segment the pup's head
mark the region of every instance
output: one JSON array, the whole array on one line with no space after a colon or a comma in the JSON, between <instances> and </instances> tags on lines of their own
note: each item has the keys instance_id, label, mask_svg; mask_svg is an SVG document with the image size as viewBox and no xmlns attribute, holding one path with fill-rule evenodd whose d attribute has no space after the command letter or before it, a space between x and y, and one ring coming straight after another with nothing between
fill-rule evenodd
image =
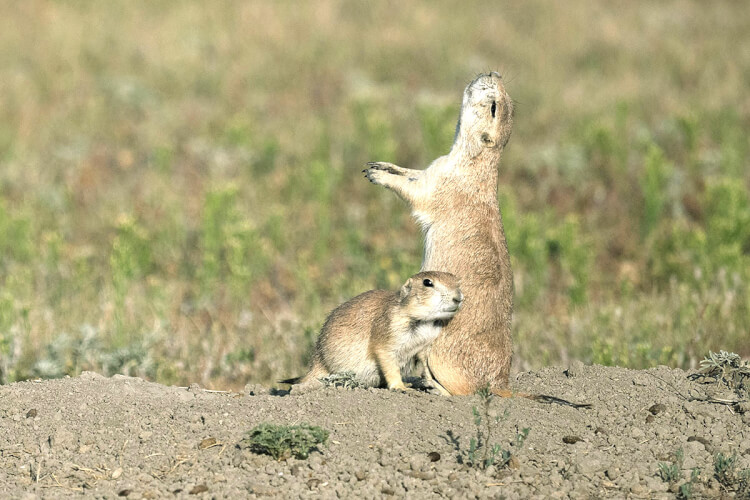
<instances>
[{"instance_id":1,"label":"pup's head","mask_svg":"<svg viewBox=\"0 0 750 500\"><path fill-rule=\"evenodd\" d=\"M472 158L476 157L485 149L502 149L507 143L511 134L514 109L512 100L506 91L500 75L496 72L481 74L467 86L464 92L460 115L455 134L454 147L465 148Z\"/></svg>"},{"instance_id":2,"label":"pup's head","mask_svg":"<svg viewBox=\"0 0 750 500\"><path fill-rule=\"evenodd\" d=\"M409 315L414 319L423 321L444 320L452 318L457 312L464 298L460 288L459 278L450 273L429 271L419 273L409 278L400 290L400 300L402 305L408 307Z\"/></svg>"}]
</instances>

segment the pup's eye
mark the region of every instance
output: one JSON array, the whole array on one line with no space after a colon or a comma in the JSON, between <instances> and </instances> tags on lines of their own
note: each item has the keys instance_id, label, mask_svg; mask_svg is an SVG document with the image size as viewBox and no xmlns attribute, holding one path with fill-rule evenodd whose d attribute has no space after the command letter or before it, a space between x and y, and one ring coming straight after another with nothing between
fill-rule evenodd
<instances>
[{"instance_id":1,"label":"pup's eye","mask_svg":"<svg viewBox=\"0 0 750 500\"><path fill-rule=\"evenodd\" d=\"M434 285L432 281L433 280L428 279L424 279L423 281L423 285L426 287L433 287Z\"/></svg>"},{"instance_id":2,"label":"pup's eye","mask_svg":"<svg viewBox=\"0 0 750 500\"><path fill-rule=\"evenodd\" d=\"M491 113L493 118L494 118L496 114L497 106L496 101L493 101L491 107Z\"/></svg>"}]
</instances>

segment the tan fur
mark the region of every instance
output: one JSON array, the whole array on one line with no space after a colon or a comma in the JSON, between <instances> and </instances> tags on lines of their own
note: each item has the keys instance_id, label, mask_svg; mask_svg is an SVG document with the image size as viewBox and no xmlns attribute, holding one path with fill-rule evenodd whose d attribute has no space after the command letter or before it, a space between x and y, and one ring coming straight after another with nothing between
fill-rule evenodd
<instances>
[{"instance_id":1,"label":"tan fur","mask_svg":"<svg viewBox=\"0 0 750 500\"><path fill-rule=\"evenodd\" d=\"M445 324L449 324L464 299L455 276L444 272L421 272L409 278L399 291L372 290L364 293L341 305L332 311L322 328L316 344L310 371L300 379L289 379L286 383L299 383L306 387L319 385L318 379L334 373L353 372L358 381L366 386L386 386L391 389L406 390L403 378L412 367L415 355L424 360L423 353L435 339Z\"/></svg>"},{"instance_id":2,"label":"tan fur","mask_svg":"<svg viewBox=\"0 0 750 500\"><path fill-rule=\"evenodd\" d=\"M388 163L373 162L365 172L370 182L388 187L411 205L412 212L425 233L425 250L422 268L446 271L457 276L466 295L465 304L432 345L428 355L429 372L449 394L470 394L489 383L491 390L498 391L507 387L512 354L511 329L513 298L512 270L497 199L498 165L502 150L510 137L514 104L504 89L500 75L493 73L478 76L465 90L454 143L448 155L438 158L425 170L410 170Z\"/></svg>"}]
</instances>

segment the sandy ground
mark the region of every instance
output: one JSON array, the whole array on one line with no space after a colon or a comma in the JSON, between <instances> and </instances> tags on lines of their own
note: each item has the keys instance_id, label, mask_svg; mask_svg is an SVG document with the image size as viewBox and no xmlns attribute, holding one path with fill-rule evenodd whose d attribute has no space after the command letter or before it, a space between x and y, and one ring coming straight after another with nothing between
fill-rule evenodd
<instances>
[{"instance_id":1,"label":"sandy ground","mask_svg":"<svg viewBox=\"0 0 750 500\"><path fill-rule=\"evenodd\" d=\"M750 468L750 411L742 415L727 405L695 400L713 396L717 386L689 381L685 371L663 367L645 371L596 366L576 365L520 374L514 382L515 390L549 394L594 405L590 410L544 404L520 398L493 399L489 413L501 417L489 441L513 453L509 466L484 469L467 465L470 438L477 432L471 407L482 407L479 396L446 398L423 393L403 393L384 390L328 388L300 395L273 392L259 386L246 386L245 394L208 392L196 386L185 388L167 387L133 378L85 373L77 378L23 382L0 387L0 496L10 498L109 497L146 498L240 498L251 497L320 498L442 497L459 498L675 498L680 485L688 482L693 467L701 469L692 491L694 498L742 496L714 478L714 458L717 453L736 454L737 469ZM316 424L330 431L329 443L305 460L276 461L269 456L255 454L239 444L247 431L260 422ZM671 484L659 477L659 462L672 463L679 448L684 454L678 481ZM521 446L511 444L517 433L527 427L530 433Z\"/></svg>"}]
</instances>

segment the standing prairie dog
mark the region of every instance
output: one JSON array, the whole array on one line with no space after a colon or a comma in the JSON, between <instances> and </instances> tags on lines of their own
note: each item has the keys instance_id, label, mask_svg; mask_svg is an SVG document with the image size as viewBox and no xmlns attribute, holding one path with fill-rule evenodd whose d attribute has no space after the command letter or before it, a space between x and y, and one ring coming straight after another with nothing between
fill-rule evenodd
<instances>
[{"instance_id":1,"label":"standing prairie dog","mask_svg":"<svg viewBox=\"0 0 750 500\"><path fill-rule=\"evenodd\" d=\"M426 170L413 170L382 162L372 162L364 172L369 181L389 188L408 203L425 236L425 247L422 269L436 269L452 273L459 278L467 298L462 308L432 345L427 357L429 371L445 394L471 394L488 385L493 392L503 393L507 387L512 354L511 327L513 300L513 280L510 260L497 199L498 165L502 151L511 135L513 104L498 73L481 74L465 88L453 145L449 153L437 159Z\"/></svg>"},{"instance_id":2,"label":"standing prairie dog","mask_svg":"<svg viewBox=\"0 0 750 500\"><path fill-rule=\"evenodd\" d=\"M316 343L311 369L304 377L285 380L281 383L298 384L309 387L319 384L318 379L334 373L353 372L357 380L365 386L378 386L387 385L388 389L407 390L403 378L411 367L416 355L427 369L423 353L436 338L444 326L457 312L464 298L455 275L443 272L421 272L409 278L399 291L372 290L357 296L333 310L324 324Z\"/></svg>"}]
</instances>

